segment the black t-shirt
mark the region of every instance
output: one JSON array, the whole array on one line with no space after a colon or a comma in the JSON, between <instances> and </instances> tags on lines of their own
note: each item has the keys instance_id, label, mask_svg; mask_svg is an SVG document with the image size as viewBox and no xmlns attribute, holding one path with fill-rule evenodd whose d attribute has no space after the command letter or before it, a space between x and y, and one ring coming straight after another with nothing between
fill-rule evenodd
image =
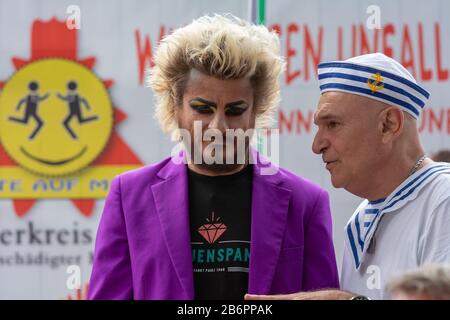
<instances>
[{"instance_id":1,"label":"black t-shirt","mask_svg":"<svg viewBox=\"0 0 450 320\"><path fill-rule=\"evenodd\" d=\"M248 289L248 276L250 252L251 205L252 183L252 165L247 165L244 169L234 174L225 176L203 176L188 169L189 189L189 203L192 257L194 276L195 299L223 299L242 300Z\"/></svg>"}]
</instances>

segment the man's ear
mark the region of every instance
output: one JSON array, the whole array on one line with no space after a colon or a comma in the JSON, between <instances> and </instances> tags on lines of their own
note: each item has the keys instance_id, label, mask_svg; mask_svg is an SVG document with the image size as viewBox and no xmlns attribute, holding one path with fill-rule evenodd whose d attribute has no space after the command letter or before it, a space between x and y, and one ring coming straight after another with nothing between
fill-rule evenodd
<instances>
[{"instance_id":1,"label":"man's ear","mask_svg":"<svg viewBox=\"0 0 450 320\"><path fill-rule=\"evenodd\" d=\"M384 109L379 115L379 130L382 137L382 142L386 144L386 143L390 142L401 134L402 130L404 126L404 122L405 120L403 111L399 107L391 106Z\"/></svg>"}]
</instances>

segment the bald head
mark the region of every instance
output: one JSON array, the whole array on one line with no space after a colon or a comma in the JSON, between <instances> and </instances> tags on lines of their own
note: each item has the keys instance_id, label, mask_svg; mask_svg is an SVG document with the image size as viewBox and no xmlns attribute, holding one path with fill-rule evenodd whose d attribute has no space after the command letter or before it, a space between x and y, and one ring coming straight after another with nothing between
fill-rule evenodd
<instances>
[{"instance_id":1,"label":"bald head","mask_svg":"<svg viewBox=\"0 0 450 320\"><path fill-rule=\"evenodd\" d=\"M418 134L416 119L411 115L400 108L386 103L355 94L340 92L326 92L321 95L315 115L315 121L331 115L339 115L355 121L362 121L367 128L378 129L379 133L383 135L389 134L393 134L392 138L403 140L410 138ZM384 140L386 141L392 141L392 139Z\"/></svg>"}]
</instances>

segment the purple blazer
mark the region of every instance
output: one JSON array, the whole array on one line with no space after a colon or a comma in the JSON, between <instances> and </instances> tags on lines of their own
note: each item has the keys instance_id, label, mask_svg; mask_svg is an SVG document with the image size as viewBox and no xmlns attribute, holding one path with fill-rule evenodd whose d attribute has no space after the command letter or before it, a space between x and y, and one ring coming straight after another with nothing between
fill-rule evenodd
<instances>
[{"instance_id":1,"label":"purple blazer","mask_svg":"<svg viewBox=\"0 0 450 320\"><path fill-rule=\"evenodd\" d=\"M159 163L121 174L113 180L105 205L97 233L93 266L89 287L89 299L194 299L193 273L189 227L187 165L176 164L168 158ZM282 294L326 288L339 288L338 276L332 240L332 224L327 193L316 185L281 168L275 175L261 175L262 164L258 162L254 167L252 197L250 262L248 292L254 294Z\"/></svg>"}]
</instances>

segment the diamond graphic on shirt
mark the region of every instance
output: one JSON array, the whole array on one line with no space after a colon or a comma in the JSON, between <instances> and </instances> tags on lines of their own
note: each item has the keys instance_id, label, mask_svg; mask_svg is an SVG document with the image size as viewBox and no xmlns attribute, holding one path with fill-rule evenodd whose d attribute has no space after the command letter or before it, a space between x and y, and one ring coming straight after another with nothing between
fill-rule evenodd
<instances>
[{"instance_id":1,"label":"diamond graphic on shirt","mask_svg":"<svg viewBox=\"0 0 450 320\"><path fill-rule=\"evenodd\" d=\"M198 228L198 231L203 238L210 244L211 244L217 241L227 229L226 225L220 222L219 223L220 217L216 218L215 220L214 212L212 212L211 221L210 219L206 219L209 223L203 225Z\"/></svg>"}]
</instances>

